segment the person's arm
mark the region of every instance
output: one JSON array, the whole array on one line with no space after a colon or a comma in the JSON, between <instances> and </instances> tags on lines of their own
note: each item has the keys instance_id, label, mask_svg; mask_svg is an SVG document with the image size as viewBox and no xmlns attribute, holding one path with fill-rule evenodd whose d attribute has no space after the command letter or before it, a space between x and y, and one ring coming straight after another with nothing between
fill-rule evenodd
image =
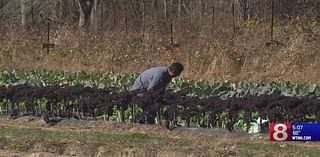
<instances>
[{"instance_id":1,"label":"person's arm","mask_svg":"<svg viewBox=\"0 0 320 157\"><path fill-rule=\"evenodd\" d=\"M148 86L148 91L155 92L160 92L160 94L164 94L166 89L167 84L163 82L160 80L155 80L151 82L149 88Z\"/></svg>"}]
</instances>

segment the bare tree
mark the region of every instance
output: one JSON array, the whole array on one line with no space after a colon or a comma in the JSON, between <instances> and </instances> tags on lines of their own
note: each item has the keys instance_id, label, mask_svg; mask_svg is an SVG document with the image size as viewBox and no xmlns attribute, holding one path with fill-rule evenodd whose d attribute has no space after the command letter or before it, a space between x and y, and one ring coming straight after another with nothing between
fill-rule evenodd
<instances>
[{"instance_id":1,"label":"bare tree","mask_svg":"<svg viewBox=\"0 0 320 157\"><path fill-rule=\"evenodd\" d=\"M217 27L232 23L232 2L235 1L234 7L235 9L235 16L237 22L244 22L249 19L255 17L263 19L270 19L270 11L271 9L270 0L0 0L0 25L6 24L12 26L20 25L24 27L31 26L39 26L45 24L49 21L59 22L59 24L67 23L77 25L81 28L94 30L110 28L116 28L123 23L124 16L128 16L128 26L143 26L144 21L157 21L157 24L163 24L163 19L169 20L174 13L177 18L181 20L189 16L192 27L202 25L214 22ZM319 0L275 0L275 18L292 18L298 16L303 16L308 17L312 16L317 17L320 15L320 4ZM129 27L138 30L142 27ZM213 13L216 16L206 16ZM123 11L125 6L127 11ZM149 28L141 28L146 30Z\"/></svg>"},{"instance_id":2,"label":"bare tree","mask_svg":"<svg viewBox=\"0 0 320 157\"><path fill-rule=\"evenodd\" d=\"M243 14L244 12L243 16L243 20L246 21L248 18L247 9L248 11L248 5L247 0L244 0L243 3Z\"/></svg>"},{"instance_id":3,"label":"bare tree","mask_svg":"<svg viewBox=\"0 0 320 157\"><path fill-rule=\"evenodd\" d=\"M63 9L64 3L63 5L64 0L59 0L59 14L58 12L59 15L58 16L60 21L61 21L63 14Z\"/></svg>"},{"instance_id":4,"label":"bare tree","mask_svg":"<svg viewBox=\"0 0 320 157\"><path fill-rule=\"evenodd\" d=\"M80 28L84 28L85 30L89 30L90 24L91 14L94 2L94 0L78 0L78 2L80 10L79 24Z\"/></svg>"},{"instance_id":5,"label":"bare tree","mask_svg":"<svg viewBox=\"0 0 320 157\"><path fill-rule=\"evenodd\" d=\"M26 0L20 0L21 8L21 25L24 27L26 27L27 16L26 12L27 14L26 9Z\"/></svg>"},{"instance_id":6,"label":"bare tree","mask_svg":"<svg viewBox=\"0 0 320 157\"><path fill-rule=\"evenodd\" d=\"M167 4L166 0L163 0L164 10L164 14L166 18L167 16Z\"/></svg>"},{"instance_id":7,"label":"bare tree","mask_svg":"<svg viewBox=\"0 0 320 157\"><path fill-rule=\"evenodd\" d=\"M181 0L178 0L178 16L180 19L181 13Z\"/></svg>"},{"instance_id":8,"label":"bare tree","mask_svg":"<svg viewBox=\"0 0 320 157\"><path fill-rule=\"evenodd\" d=\"M142 34L143 38L145 35L145 0L142 0L142 21L143 23L142 32L143 36Z\"/></svg>"},{"instance_id":9,"label":"bare tree","mask_svg":"<svg viewBox=\"0 0 320 157\"><path fill-rule=\"evenodd\" d=\"M91 24L94 31L97 31L98 27L97 29L97 23L98 19L97 14L97 8L98 0L94 0L93 5L91 16Z\"/></svg>"},{"instance_id":10,"label":"bare tree","mask_svg":"<svg viewBox=\"0 0 320 157\"><path fill-rule=\"evenodd\" d=\"M197 10L199 18L199 22L201 25L202 21L202 0L198 0L197 8L198 12Z\"/></svg>"}]
</instances>

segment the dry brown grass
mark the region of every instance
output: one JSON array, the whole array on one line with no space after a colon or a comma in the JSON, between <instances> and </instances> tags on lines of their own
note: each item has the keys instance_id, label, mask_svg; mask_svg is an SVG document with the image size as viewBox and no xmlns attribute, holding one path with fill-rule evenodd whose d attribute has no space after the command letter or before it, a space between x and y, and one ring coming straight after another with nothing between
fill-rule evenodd
<instances>
[{"instance_id":1,"label":"dry brown grass","mask_svg":"<svg viewBox=\"0 0 320 157\"><path fill-rule=\"evenodd\" d=\"M236 35L229 29L217 29L213 32L208 32L204 25L202 31L196 32L186 26L176 26L175 31L175 43L180 45L172 50L167 50L170 40L170 35L165 35L152 31L146 32L144 38L141 37L141 32L129 32L127 37L124 32L115 31L111 32L85 33L66 27L61 27L58 31L52 32L52 41L58 46L48 54L45 49L42 49L42 44L46 42L45 32L35 31L24 32L19 30L9 30L1 32L0 57L0 65L1 69L18 70L45 69L71 71L76 72L81 71L102 73L107 72L137 73L151 66L162 65L166 65L174 61L181 61L185 66L185 71L182 76L194 79L234 80L247 81L288 81L301 83L305 82L310 83L320 83L319 77L320 55L319 51L320 31L319 25L315 20L309 19L291 21L285 25L277 25L275 28L274 38L277 42L270 44L269 25L258 20L253 20L238 27Z\"/></svg>"},{"instance_id":2,"label":"dry brown grass","mask_svg":"<svg viewBox=\"0 0 320 157\"><path fill-rule=\"evenodd\" d=\"M53 126L49 126L40 118L35 118L31 121L28 119L32 117L21 117L14 120L10 120L2 116L0 119L0 130L1 134L0 139L0 156L8 156L12 154L17 154L20 156L35 153L45 153L48 157L60 155L73 156L104 156L209 156L239 156L243 157L254 156L259 156L263 157L268 156L280 157L291 156L295 157L306 156L318 156L320 145L319 143L272 142L267 138L267 134L262 134L261 138L255 135L250 135L243 133L232 133L222 129L195 129L177 128L171 131L159 127L154 125L144 125L124 123L117 123L101 121L83 121L65 120Z\"/></svg>"}]
</instances>

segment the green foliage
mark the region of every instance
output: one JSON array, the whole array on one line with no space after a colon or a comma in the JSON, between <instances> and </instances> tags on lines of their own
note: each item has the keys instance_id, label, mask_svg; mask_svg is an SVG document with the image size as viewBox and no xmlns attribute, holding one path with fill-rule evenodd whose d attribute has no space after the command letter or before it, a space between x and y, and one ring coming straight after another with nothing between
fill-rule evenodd
<instances>
[{"instance_id":1,"label":"green foliage","mask_svg":"<svg viewBox=\"0 0 320 157\"><path fill-rule=\"evenodd\" d=\"M192 80L188 79L176 78L171 83L168 88L169 90L186 92L191 96L202 98L205 98L211 96L216 96L224 99L246 97L253 97L265 94L273 94L297 97L301 97L318 98L320 94L320 88L318 85L298 84L293 84L289 82L276 83L276 82L267 83L259 82L240 82L218 81ZM60 71L41 71L19 72L16 71L12 72L4 71L0 71L0 85L8 86L22 84L27 84L40 86L57 85L68 85L72 86L77 85L83 85L89 87L112 89L115 92L126 90L132 85L137 75L133 74L132 75L111 73L99 74L89 74L84 72L76 73L68 73ZM208 113L203 112L204 108L200 106L189 111L191 117L179 117L178 121L183 122L179 125L186 126L195 126L199 127L206 124L208 119ZM116 105L113 112L114 114L107 117L103 116L97 117L100 119L108 118L108 120L120 122L127 121L131 121L131 107L124 110L122 115ZM35 110L36 114L46 110L47 99L40 99L35 102ZM219 126L224 127L230 120L228 110L218 115L220 121ZM0 113L4 113L7 110L12 110L12 105L5 100L0 101ZM244 113L240 112L234 122L236 123L236 127L241 128L245 127L243 123L244 119ZM18 111L20 115L26 114L25 102L18 102ZM140 107L135 107L135 118L140 120L142 111ZM251 121L254 121L260 117L258 111L251 114ZM58 107L64 111L62 102L58 102ZM179 108L178 113L183 111L186 109Z\"/></svg>"},{"instance_id":2,"label":"green foliage","mask_svg":"<svg viewBox=\"0 0 320 157\"><path fill-rule=\"evenodd\" d=\"M256 82L240 82L218 81L192 80L179 78L175 78L170 84L168 88L170 90L187 92L192 96L196 96L202 98L210 96L217 96L222 98L241 97L247 97L258 96L264 94L279 94L287 96L303 97L318 98L320 94L320 88L318 85L298 84L293 84L289 82L283 82L279 83L275 82L268 83ZM28 84L40 86L57 85L82 85L90 87L104 88L113 89L114 92L117 92L129 89L137 76L136 74L130 74L132 75L124 74L109 73L101 74L89 74L84 72L76 73L68 73L60 71L48 71L46 70L40 71L20 72L16 71L10 72L3 70L0 73L0 85L5 85L5 86L21 84Z\"/></svg>"},{"instance_id":3,"label":"green foliage","mask_svg":"<svg viewBox=\"0 0 320 157\"><path fill-rule=\"evenodd\" d=\"M113 134L96 132L92 132L88 133L84 132L77 133L73 132L61 132L49 131L47 130L45 131L37 129L30 129L10 128L2 128L1 127L0 132L3 137L15 137L10 139L27 139L31 140L52 141L69 140L76 141L80 141L86 143L102 143L100 144L107 143L132 143L136 144L141 143L146 143L151 142L157 140L161 140L159 137L151 136L144 134L139 133L125 134Z\"/></svg>"}]
</instances>

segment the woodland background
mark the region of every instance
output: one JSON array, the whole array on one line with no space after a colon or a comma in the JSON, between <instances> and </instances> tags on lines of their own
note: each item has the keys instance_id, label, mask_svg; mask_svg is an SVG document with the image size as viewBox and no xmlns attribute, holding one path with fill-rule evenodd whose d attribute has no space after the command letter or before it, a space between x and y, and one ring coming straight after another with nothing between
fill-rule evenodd
<instances>
[{"instance_id":1,"label":"woodland background","mask_svg":"<svg viewBox=\"0 0 320 157\"><path fill-rule=\"evenodd\" d=\"M320 37L320 0L315 0L0 0L0 68L8 70L22 70L45 69L71 71L82 71L98 73L110 72L137 73L150 66L165 65L175 61L179 61L186 65L186 70L182 77L197 79L240 80L253 81L285 81L319 83ZM48 52L43 48L43 44L47 43L48 23L50 27L50 42L56 45Z\"/></svg>"}]
</instances>

